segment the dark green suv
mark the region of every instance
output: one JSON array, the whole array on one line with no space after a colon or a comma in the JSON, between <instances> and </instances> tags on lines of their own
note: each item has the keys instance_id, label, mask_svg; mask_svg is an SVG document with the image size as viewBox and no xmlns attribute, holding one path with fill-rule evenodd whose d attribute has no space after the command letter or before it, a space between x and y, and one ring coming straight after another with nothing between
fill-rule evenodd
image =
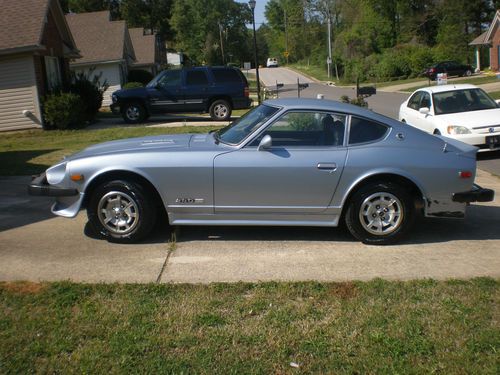
<instances>
[{"instance_id":1,"label":"dark green suv","mask_svg":"<svg viewBox=\"0 0 500 375\"><path fill-rule=\"evenodd\" d=\"M142 88L124 89L116 91L112 95L111 109L113 113L121 114L127 123L139 123L154 114L188 112L189 113L210 113L211 118L215 120L229 120L233 109L245 109L251 106L252 101L249 97L249 89L247 80L240 70L232 67L194 67L181 69L166 70L157 75L152 81Z\"/></svg>"}]
</instances>

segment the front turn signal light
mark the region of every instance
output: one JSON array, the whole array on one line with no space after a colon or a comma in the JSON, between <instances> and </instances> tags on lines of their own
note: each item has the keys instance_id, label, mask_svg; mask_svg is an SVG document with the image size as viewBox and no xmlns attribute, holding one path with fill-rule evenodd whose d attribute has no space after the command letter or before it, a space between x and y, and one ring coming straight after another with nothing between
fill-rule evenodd
<instances>
[{"instance_id":1,"label":"front turn signal light","mask_svg":"<svg viewBox=\"0 0 500 375\"><path fill-rule=\"evenodd\" d=\"M70 176L70 179L75 182L83 181L84 177L82 174L74 174Z\"/></svg>"}]
</instances>

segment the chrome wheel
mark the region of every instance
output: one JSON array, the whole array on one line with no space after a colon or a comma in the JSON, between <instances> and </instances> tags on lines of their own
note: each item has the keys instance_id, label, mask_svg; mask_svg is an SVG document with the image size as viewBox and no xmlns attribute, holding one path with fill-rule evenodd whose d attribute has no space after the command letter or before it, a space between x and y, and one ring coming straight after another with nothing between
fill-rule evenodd
<instances>
[{"instance_id":1,"label":"chrome wheel","mask_svg":"<svg viewBox=\"0 0 500 375\"><path fill-rule=\"evenodd\" d=\"M101 198L98 204L98 216L99 220L104 227L112 233L124 235L132 232L139 222L139 209L137 204L131 196L123 192L114 191L110 191Z\"/></svg>"},{"instance_id":2,"label":"chrome wheel","mask_svg":"<svg viewBox=\"0 0 500 375\"><path fill-rule=\"evenodd\" d=\"M131 105L127 107L125 111L125 114L130 121L138 121L140 118L140 110L137 106L133 105Z\"/></svg>"},{"instance_id":3,"label":"chrome wheel","mask_svg":"<svg viewBox=\"0 0 500 375\"><path fill-rule=\"evenodd\" d=\"M216 105L215 106L213 112L217 118L224 119L228 114L228 107L222 104L218 104Z\"/></svg>"},{"instance_id":4,"label":"chrome wheel","mask_svg":"<svg viewBox=\"0 0 500 375\"><path fill-rule=\"evenodd\" d=\"M362 226L369 233L376 235L385 235L393 232L398 229L403 221L403 206L400 200L392 194L385 192L377 192L367 197L361 204L359 212L359 219Z\"/></svg>"}]
</instances>

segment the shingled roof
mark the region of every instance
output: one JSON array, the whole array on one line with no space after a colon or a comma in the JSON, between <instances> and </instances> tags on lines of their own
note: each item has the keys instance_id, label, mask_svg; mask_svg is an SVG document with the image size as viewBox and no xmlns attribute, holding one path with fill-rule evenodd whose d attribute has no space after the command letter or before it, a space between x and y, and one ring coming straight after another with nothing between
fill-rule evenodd
<instances>
[{"instance_id":1,"label":"shingled roof","mask_svg":"<svg viewBox=\"0 0 500 375\"><path fill-rule=\"evenodd\" d=\"M57 0L0 0L0 54L6 54L20 52L39 50L43 50L46 48L42 44L43 33L48 13L51 8L56 19L60 19L60 24L64 26L60 30L66 45L70 49L67 51L77 57L77 50L73 39L64 19L62 10Z\"/></svg>"},{"instance_id":2,"label":"shingled roof","mask_svg":"<svg viewBox=\"0 0 500 375\"><path fill-rule=\"evenodd\" d=\"M135 66L152 65L156 63L155 54L155 49L156 39L155 35L144 35L143 28L130 28L129 31L133 46L136 57L136 61L133 65Z\"/></svg>"},{"instance_id":3,"label":"shingled roof","mask_svg":"<svg viewBox=\"0 0 500 375\"><path fill-rule=\"evenodd\" d=\"M66 15L66 19L81 54L81 58L71 65L80 65L113 61L119 61L123 60L128 56L135 61L135 55L125 21L110 21L110 15L109 11L102 11L98 12L94 12Z\"/></svg>"}]
</instances>

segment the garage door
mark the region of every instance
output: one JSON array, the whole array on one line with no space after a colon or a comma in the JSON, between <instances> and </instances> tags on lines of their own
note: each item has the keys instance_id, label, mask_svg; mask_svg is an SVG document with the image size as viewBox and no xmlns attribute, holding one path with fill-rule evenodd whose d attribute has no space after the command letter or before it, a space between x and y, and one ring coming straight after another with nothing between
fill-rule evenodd
<instances>
[{"instance_id":1,"label":"garage door","mask_svg":"<svg viewBox=\"0 0 500 375\"><path fill-rule=\"evenodd\" d=\"M40 111L36 86L33 57L29 56L10 58L0 57L0 131L22 129L36 127L40 127ZM26 110L32 113L27 116L22 114Z\"/></svg>"}]
</instances>

